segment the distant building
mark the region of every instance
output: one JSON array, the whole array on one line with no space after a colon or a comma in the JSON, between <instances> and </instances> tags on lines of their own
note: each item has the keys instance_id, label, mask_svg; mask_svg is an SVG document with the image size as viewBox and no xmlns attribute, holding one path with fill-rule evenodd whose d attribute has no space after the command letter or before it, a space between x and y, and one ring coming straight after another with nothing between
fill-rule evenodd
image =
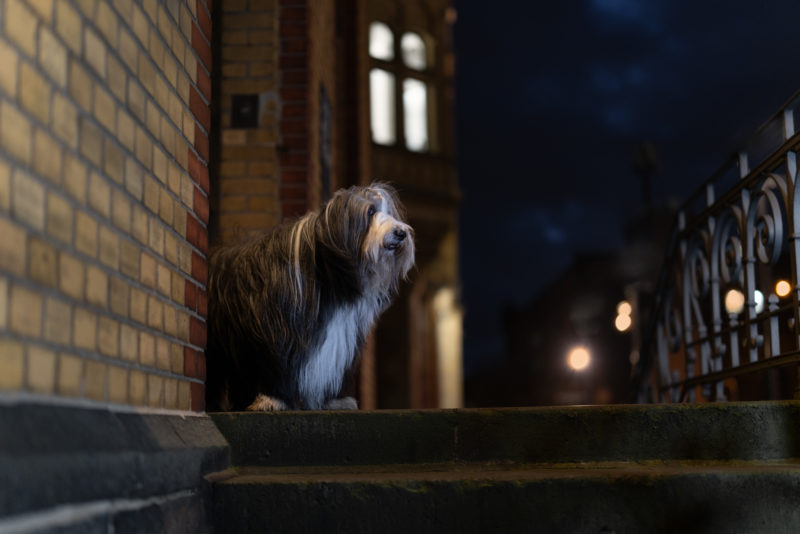
<instances>
[{"instance_id":1,"label":"distant building","mask_svg":"<svg viewBox=\"0 0 800 534\"><path fill-rule=\"evenodd\" d=\"M502 366L486 375L467 381L466 401L469 406L585 404L626 402L631 400L631 362L635 360L643 317L647 316L649 296L661 265L667 230L672 219L672 209L663 209L636 218L626 229L625 243L618 251L578 255L568 269L529 304L520 308L507 308L503 318L506 335L506 360ZM590 359L588 366L581 370L572 369L567 361L570 351L578 347L587 349ZM623 300L631 306L629 310L617 308Z\"/></svg>"},{"instance_id":2,"label":"distant building","mask_svg":"<svg viewBox=\"0 0 800 534\"><path fill-rule=\"evenodd\" d=\"M215 3L222 24L216 48L219 59L215 89L220 96L214 115L218 159L212 163L210 242L212 246L244 233L259 232L317 207L337 188L380 180L397 186L416 234L417 266L394 306L384 314L363 356L357 391L363 407L453 407L461 405L461 316L458 266L458 214L460 195L454 161L453 79L454 71L452 28L456 15L448 0L416 0L407 2L340 0L304 2L281 1L275 9L257 10L257 2L231 1Z\"/></svg>"}]
</instances>

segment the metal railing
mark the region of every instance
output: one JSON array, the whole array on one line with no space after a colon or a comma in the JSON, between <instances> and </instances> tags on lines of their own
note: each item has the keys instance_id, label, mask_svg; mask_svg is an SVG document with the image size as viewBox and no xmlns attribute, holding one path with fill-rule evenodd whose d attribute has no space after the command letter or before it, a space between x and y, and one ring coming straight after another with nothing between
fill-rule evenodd
<instances>
[{"instance_id":1,"label":"metal railing","mask_svg":"<svg viewBox=\"0 0 800 534\"><path fill-rule=\"evenodd\" d=\"M655 293L650 320L643 333L639 364L636 370L637 400L666 402L727 399L732 378L770 368L800 364L800 286L800 186L797 182L797 152L800 148L800 95L799 91L768 121L751 136L744 148L731 158L699 188L679 210Z\"/></svg>"}]
</instances>

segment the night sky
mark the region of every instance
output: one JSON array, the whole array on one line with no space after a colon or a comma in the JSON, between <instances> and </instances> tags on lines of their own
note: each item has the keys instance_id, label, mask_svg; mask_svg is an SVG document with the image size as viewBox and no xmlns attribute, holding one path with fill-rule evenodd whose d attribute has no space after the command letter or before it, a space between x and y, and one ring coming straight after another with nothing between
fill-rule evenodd
<instances>
[{"instance_id":1,"label":"night sky","mask_svg":"<svg viewBox=\"0 0 800 534\"><path fill-rule=\"evenodd\" d=\"M643 140L655 144L661 165L653 182L653 199L658 206L673 198L683 201L800 87L800 1L612 0L518 1L454 0L459 15L455 28L457 63L456 79L458 164L463 196L461 234L461 266L465 320L465 371L467 376L483 370L503 354L501 315L504 305L528 303L569 265L576 252L613 250L621 244L623 225L643 209L640 180L633 171L634 148Z\"/></svg>"}]
</instances>

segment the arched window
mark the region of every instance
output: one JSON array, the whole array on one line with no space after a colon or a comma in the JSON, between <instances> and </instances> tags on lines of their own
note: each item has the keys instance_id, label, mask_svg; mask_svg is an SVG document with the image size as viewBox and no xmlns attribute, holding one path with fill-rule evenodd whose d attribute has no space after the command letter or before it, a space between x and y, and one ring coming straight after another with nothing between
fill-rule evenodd
<instances>
[{"instance_id":1,"label":"arched window","mask_svg":"<svg viewBox=\"0 0 800 534\"><path fill-rule=\"evenodd\" d=\"M416 152L425 152L431 149L430 134L430 108L429 103L433 86L433 76L430 70L430 45L418 32L403 32L398 43L391 28L385 22L373 21L369 27L369 54L371 61L369 79L371 136L374 143L385 145L397 145L402 131L402 143L406 149ZM398 93L401 97L399 109L396 102Z\"/></svg>"}]
</instances>

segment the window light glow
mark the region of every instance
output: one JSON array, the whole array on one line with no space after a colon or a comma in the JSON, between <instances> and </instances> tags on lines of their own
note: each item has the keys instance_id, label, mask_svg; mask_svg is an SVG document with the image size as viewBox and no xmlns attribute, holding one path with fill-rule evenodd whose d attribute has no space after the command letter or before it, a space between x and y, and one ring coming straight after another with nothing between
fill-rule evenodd
<instances>
[{"instance_id":1,"label":"window light glow","mask_svg":"<svg viewBox=\"0 0 800 534\"><path fill-rule=\"evenodd\" d=\"M371 69L370 74L370 109L371 131L373 141L380 144L389 145L396 143L395 83L395 75L381 69Z\"/></svg>"},{"instance_id":2,"label":"window light glow","mask_svg":"<svg viewBox=\"0 0 800 534\"><path fill-rule=\"evenodd\" d=\"M386 24L379 22L371 22L369 32L369 55L374 58L389 61L394 59L394 36L391 30Z\"/></svg>"},{"instance_id":3,"label":"window light glow","mask_svg":"<svg viewBox=\"0 0 800 534\"><path fill-rule=\"evenodd\" d=\"M403 95L404 129L406 147L410 150L419 152L426 151L428 146L427 88L425 83L416 79L405 79L403 82Z\"/></svg>"},{"instance_id":4,"label":"window light glow","mask_svg":"<svg viewBox=\"0 0 800 534\"><path fill-rule=\"evenodd\" d=\"M401 52L403 61L405 65L413 69L421 71L427 67L426 50L426 46L421 36L415 33L404 33L401 39Z\"/></svg>"}]
</instances>

